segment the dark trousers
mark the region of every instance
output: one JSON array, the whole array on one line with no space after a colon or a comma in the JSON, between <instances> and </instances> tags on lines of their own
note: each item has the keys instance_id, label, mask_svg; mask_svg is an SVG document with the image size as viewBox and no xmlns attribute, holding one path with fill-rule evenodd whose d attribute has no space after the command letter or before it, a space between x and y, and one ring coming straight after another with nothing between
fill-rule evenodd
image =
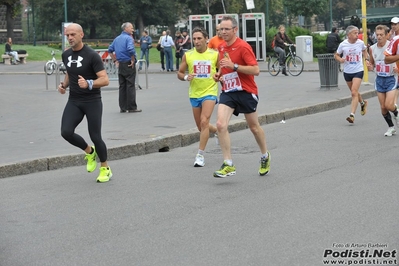
<instances>
[{"instance_id":1,"label":"dark trousers","mask_svg":"<svg viewBox=\"0 0 399 266\"><path fill-rule=\"evenodd\" d=\"M136 97L136 90L135 86L136 72L136 68L135 63L130 67L131 62L125 63L119 63L119 71L118 75L119 83L119 106L121 111L133 110L137 110Z\"/></svg>"},{"instance_id":2,"label":"dark trousers","mask_svg":"<svg viewBox=\"0 0 399 266\"><path fill-rule=\"evenodd\" d=\"M184 54L184 52L182 48L178 53L177 51L176 54L177 56L177 52L179 56L180 57L175 57L176 59L176 70L179 70L180 63Z\"/></svg>"},{"instance_id":3,"label":"dark trousers","mask_svg":"<svg viewBox=\"0 0 399 266\"><path fill-rule=\"evenodd\" d=\"M165 56L164 49L161 49L160 52L161 66L162 69L165 70Z\"/></svg>"},{"instance_id":4,"label":"dark trousers","mask_svg":"<svg viewBox=\"0 0 399 266\"><path fill-rule=\"evenodd\" d=\"M180 57L175 57L176 59L176 70L179 70L180 62L181 58L180 60Z\"/></svg>"},{"instance_id":5,"label":"dark trousers","mask_svg":"<svg viewBox=\"0 0 399 266\"><path fill-rule=\"evenodd\" d=\"M75 129L81 122L86 115L88 127L88 131L91 139L96 149L97 154L101 162L107 161L107 148L102 138L101 132L103 107L101 99L99 99L93 102L80 102L68 100L63 113L61 123L61 136L71 144L83 150L87 148L88 144L81 136L75 133Z\"/></svg>"}]
</instances>

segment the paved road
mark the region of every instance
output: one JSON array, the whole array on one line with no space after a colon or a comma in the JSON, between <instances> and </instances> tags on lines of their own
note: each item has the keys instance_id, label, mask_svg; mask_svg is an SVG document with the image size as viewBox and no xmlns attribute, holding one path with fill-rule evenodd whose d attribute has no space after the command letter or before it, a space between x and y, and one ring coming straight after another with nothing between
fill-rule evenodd
<instances>
[{"instance_id":1,"label":"paved road","mask_svg":"<svg viewBox=\"0 0 399 266\"><path fill-rule=\"evenodd\" d=\"M25 65L9 66L0 64L0 135L3 151L0 155L0 178L39 171L44 171L83 164L82 153L62 139L59 132L61 115L68 96L56 93L55 75L48 77L49 88L46 90L46 77L42 71L43 62L29 62ZM177 80L175 73L158 72L156 66L150 64L149 89L137 90L138 107L143 109L143 113L119 114L118 101L117 81L112 81L110 85L103 89L104 112L103 119L103 136L110 150L108 159L113 160L155 152L166 146L173 148L188 145L199 140L187 95L187 83ZM349 103L349 93L342 76L339 76L339 87L328 90L320 89L319 75L316 63L305 63L306 71L297 77L271 76L266 72L262 72L256 79L259 86L260 96L259 113L262 123L271 123L294 117L341 107ZM243 115L233 119L232 131L244 128ZM360 88L367 98L375 95L372 86L365 84ZM83 135L89 142L86 123L84 121L77 129L78 133ZM210 122L216 123L216 111ZM140 73L140 81L145 82L144 74ZM261 69L266 69L265 63L260 63Z\"/></svg>"},{"instance_id":2,"label":"paved road","mask_svg":"<svg viewBox=\"0 0 399 266\"><path fill-rule=\"evenodd\" d=\"M250 132L245 130L232 133L233 158L237 168L237 175L230 178L214 179L211 173L221 165L221 150L212 140L209 144L206 155L206 166L202 168L191 167L198 144L173 149L168 153L155 153L111 162L114 174L113 180L105 184L95 184L96 174L89 174L81 166L0 179L0 265L5 266L50 265L55 266L68 265L163 265L202 265L236 266L249 265L286 266L312 266L323 265L325 251L346 252L340 245L349 244L352 251L370 250L370 254L376 250L386 251L392 261L392 251L398 249L398 191L399 181L397 177L399 136L382 137L387 127L379 112L377 98L370 99L369 113L364 117L358 116L355 125L349 125L345 120L349 107L287 120L286 123L276 123L264 125L272 157L271 174L262 178L257 175L259 152ZM383 248L368 247L379 243Z\"/></svg>"}]
</instances>

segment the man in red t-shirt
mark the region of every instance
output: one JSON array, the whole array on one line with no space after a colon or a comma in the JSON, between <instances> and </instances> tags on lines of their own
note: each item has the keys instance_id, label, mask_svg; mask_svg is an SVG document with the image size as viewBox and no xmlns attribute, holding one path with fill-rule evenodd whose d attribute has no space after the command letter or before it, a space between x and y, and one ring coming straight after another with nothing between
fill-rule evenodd
<instances>
[{"instance_id":1,"label":"man in red t-shirt","mask_svg":"<svg viewBox=\"0 0 399 266\"><path fill-rule=\"evenodd\" d=\"M258 89L254 79L254 75L259 75L259 67L257 61L250 45L235 35L238 30L236 19L230 16L224 16L220 24L220 29L225 42L219 46L219 57L220 67L219 71L215 76L215 80L221 81L223 85L222 92L220 96L218 110L217 127L219 140L223 155L224 161L220 169L214 172L214 177L224 177L236 174L236 169L232 161L228 125L232 114L236 115L243 113L249 127L257 142L261 152L261 164L259 170L259 175L264 175L268 174L270 167L270 154L267 149L265 133L259 123L257 111L258 97Z\"/></svg>"}]
</instances>

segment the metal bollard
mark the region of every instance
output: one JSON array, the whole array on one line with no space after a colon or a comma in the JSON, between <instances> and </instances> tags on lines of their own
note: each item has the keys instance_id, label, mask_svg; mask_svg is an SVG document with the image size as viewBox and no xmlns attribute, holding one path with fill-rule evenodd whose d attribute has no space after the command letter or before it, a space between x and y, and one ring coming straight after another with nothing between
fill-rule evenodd
<instances>
[{"instance_id":1,"label":"metal bollard","mask_svg":"<svg viewBox=\"0 0 399 266\"><path fill-rule=\"evenodd\" d=\"M60 71L59 64L56 64L55 71L55 87L57 90L59 83L60 85ZM48 82L49 84L48 80L49 74L48 76L45 69L44 72L46 84L46 90L48 90ZM46 66L47 65L45 65L44 70Z\"/></svg>"},{"instance_id":2,"label":"metal bollard","mask_svg":"<svg viewBox=\"0 0 399 266\"><path fill-rule=\"evenodd\" d=\"M44 67L44 72L46 84L46 90L48 90L48 76L46 72L46 63Z\"/></svg>"},{"instance_id":3,"label":"metal bollard","mask_svg":"<svg viewBox=\"0 0 399 266\"><path fill-rule=\"evenodd\" d=\"M60 71L59 64L56 64L56 71L55 69L56 75L56 80L55 78L56 82L55 80L56 84L56 88L58 88L58 86L60 83Z\"/></svg>"},{"instance_id":4,"label":"metal bollard","mask_svg":"<svg viewBox=\"0 0 399 266\"><path fill-rule=\"evenodd\" d=\"M140 61L141 62L143 62L145 66L145 71L146 85L146 89L148 89L148 71L146 61L145 59L139 59L138 61L137 59L136 66L136 82L137 86L141 89L141 87L139 83L139 74L138 76L139 71L138 70Z\"/></svg>"}]
</instances>

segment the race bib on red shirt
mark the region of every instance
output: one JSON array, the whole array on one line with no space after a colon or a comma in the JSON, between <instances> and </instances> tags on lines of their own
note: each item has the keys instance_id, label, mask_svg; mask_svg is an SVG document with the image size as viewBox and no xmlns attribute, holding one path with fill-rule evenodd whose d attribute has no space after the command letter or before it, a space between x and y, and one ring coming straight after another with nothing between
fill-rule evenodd
<instances>
[{"instance_id":1,"label":"race bib on red shirt","mask_svg":"<svg viewBox=\"0 0 399 266\"><path fill-rule=\"evenodd\" d=\"M241 91L243 90L240 78L239 77L237 72L233 72L228 74L223 75L224 85L224 91L227 92Z\"/></svg>"}]
</instances>

